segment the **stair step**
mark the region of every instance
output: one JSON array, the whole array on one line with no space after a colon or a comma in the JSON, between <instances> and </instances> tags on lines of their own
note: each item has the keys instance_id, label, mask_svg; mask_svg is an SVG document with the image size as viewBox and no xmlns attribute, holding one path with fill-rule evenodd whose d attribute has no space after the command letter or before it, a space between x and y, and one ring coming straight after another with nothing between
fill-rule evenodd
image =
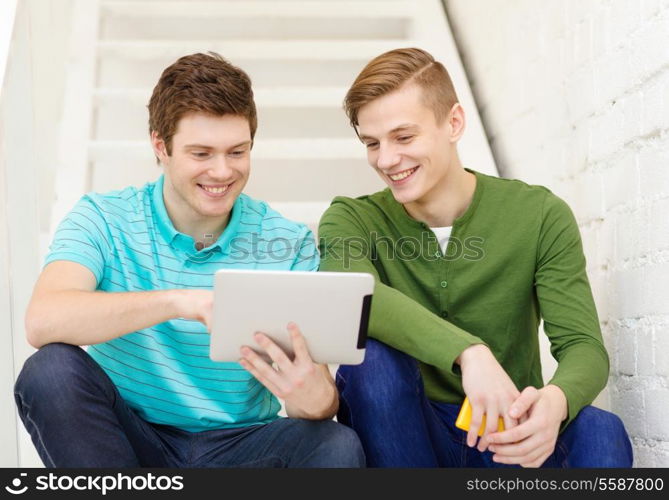
<instances>
[{"instance_id":1,"label":"stair step","mask_svg":"<svg viewBox=\"0 0 669 500\"><path fill-rule=\"evenodd\" d=\"M185 40L181 41L169 40L110 40L98 42L98 57L119 57L130 60L163 58L175 59L189 53L214 51L231 60L263 60L298 61L325 60L368 60L386 51L399 47L410 46L414 42L401 38L378 40L317 40L306 43L301 40L269 40L265 39L245 40Z\"/></svg>"},{"instance_id":2,"label":"stair step","mask_svg":"<svg viewBox=\"0 0 669 500\"><path fill-rule=\"evenodd\" d=\"M358 140L351 137L345 139L337 138L331 139L327 138L295 139L286 140L280 139L266 139L258 142L253 146L252 159L266 159L289 160L299 159L308 160L341 159L364 160L365 150ZM139 159L151 161L154 156L148 139L146 140L128 140L124 141L102 140L91 141L88 149L89 153L89 161Z\"/></svg>"},{"instance_id":3,"label":"stair step","mask_svg":"<svg viewBox=\"0 0 669 500\"><path fill-rule=\"evenodd\" d=\"M355 197L379 191L385 187L373 169L363 159L347 159L341 160L325 159L316 161L308 159L287 160L259 159L253 158L250 179L244 191L252 197L277 202L326 202L339 195ZM92 189L96 191L107 191L122 188L129 185L140 186L157 178L162 172L162 167L158 166L152 158L120 158L116 156L101 159L93 163L91 171Z\"/></svg>"},{"instance_id":4,"label":"stair step","mask_svg":"<svg viewBox=\"0 0 669 500\"><path fill-rule=\"evenodd\" d=\"M268 60L264 61L239 59L231 61L245 70L251 78L254 88L268 87L281 88L297 86L326 87L339 86L348 88L367 61L352 54L350 60L327 60L319 59L315 55L313 60L293 61ZM96 87L153 87L166 67L175 61L177 57L164 57L154 60L125 60L121 58L104 58L98 60L98 66ZM209 47L201 47L205 52ZM189 53L185 50L181 55Z\"/></svg>"},{"instance_id":5,"label":"stair step","mask_svg":"<svg viewBox=\"0 0 669 500\"><path fill-rule=\"evenodd\" d=\"M254 90L254 98L258 108L289 108L316 107L321 108L332 107L341 108L343 100L348 89L344 87L257 87ZM96 106L114 106L128 104L135 106L145 106L148 102L153 89L147 88L97 88L94 92L94 102Z\"/></svg>"},{"instance_id":6,"label":"stair step","mask_svg":"<svg viewBox=\"0 0 669 500\"><path fill-rule=\"evenodd\" d=\"M190 39L265 38L283 39L287 38L308 39L337 38L368 38L405 37L410 27L410 2L394 2L381 7L378 2L353 1L331 2L302 2L278 1L274 2L238 1L199 2L195 1L164 1L158 10L154 3L134 2L103 4L101 20L101 39L124 39L140 37L147 39L167 38L178 40Z\"/></svg>"},{"instance_id":7,"label":"stair step","mask_svg":"<svg viewBox=\"0 0 669 500\"><path fill-rule=\"evenodd\" d=\"M184 55L196 52L216 51L246 71L252 79L255 87L348 87L358 73L371 58L393 48L412 44L404 40L364 41L322 41L312 44L302 44L294 40L271 43L262 40L248 44L238 41L230 42L192 42L176 43L172 41L146 42L100 42L96 86L101 87L153 87L165 68Z\"/></svg>"},{"instance_id":8,"label":"stair step","mask_svg":"<svg viewBox=\"0 0 669 500\"><path fill-rule=\"evenodd\" d=\"M300 139L329 137L336 138L354 138L354 134L341 107L268 107L258 106L259 125L257 133L258 143L271 139L290 138ZM127 101L107 101L97 106L94 116L93 140L145 140L148 136L148 111L146 107L147 99L140 104Z\"/></svg>"},{"instance_id":9,"label":"stair step","mask_svg":"<svg viewBox=\"0 0 669 500\"><path fill-rule=\"evenodd\" d=\"M155 19L174 17L179 18L199 19L216 17L223 18L259 18L263 17L280 18L291 18L295 17L310 18L316 17L343 18L354 17L373 19L382 19L411 16L413 12L410 1L362 0L314 0L310 1L270 0L263 1L251 0L211 0L207 1L195 0L162 0L158 10L152 1L120 1L103 1L101 5L101 14L123 17L151 17Z\"/></svg>"}]
</instances>

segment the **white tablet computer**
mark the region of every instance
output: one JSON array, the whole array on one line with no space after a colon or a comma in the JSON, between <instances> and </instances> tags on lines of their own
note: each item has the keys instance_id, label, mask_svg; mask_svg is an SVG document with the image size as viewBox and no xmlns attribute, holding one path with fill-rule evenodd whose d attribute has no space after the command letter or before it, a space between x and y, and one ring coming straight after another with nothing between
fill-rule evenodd
<instances>
[{"instance_id":1,"label":"white tablet computer","mask_svg":"<svg viewBox=\"0 0 669 500\"><path fill-rule=\"evenodd\" d=\"M363 361L368 321L374 285L373 275L366 273L283 271L271 271L223 269L215 273L214 299L210 351L210 358L215 361L237 362L240 358L240 346L245 345L260 350L252 335L258 331L264 332L292 357L293 353L286 325L292 321L298 325L305 339L312 358L317 363L348 364L358 364Z\"/></svg>"}]
</instances>

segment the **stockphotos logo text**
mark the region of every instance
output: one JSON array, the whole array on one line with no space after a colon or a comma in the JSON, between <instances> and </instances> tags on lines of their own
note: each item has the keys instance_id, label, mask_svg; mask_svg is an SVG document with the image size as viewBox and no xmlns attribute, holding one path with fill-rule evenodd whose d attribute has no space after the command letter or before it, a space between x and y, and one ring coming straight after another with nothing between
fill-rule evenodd
<instances>
[{"instance_id":1,"label":"stockphotos logo text","mask_svg":"<svg viewBox=\"0 0 669 500\"><path fill-rule=\"evenodd\" d=\"M145 490L156 491L179 491L183 489L183 476L157 476L151 473L146 475L130 476L120 473L113 475L92 476L88 475L69 476L50 473L46 475L36 476L34 489L38 491L67 491L71 490L84 491L98 491L105 495L110 491L141 491ZM10 485L5 487L6 491L15 495L21 495L29 489L28 485L23 484L22 480L27 474L22 472L19 478L15 478Z\"/></svg>"}]
</instances>

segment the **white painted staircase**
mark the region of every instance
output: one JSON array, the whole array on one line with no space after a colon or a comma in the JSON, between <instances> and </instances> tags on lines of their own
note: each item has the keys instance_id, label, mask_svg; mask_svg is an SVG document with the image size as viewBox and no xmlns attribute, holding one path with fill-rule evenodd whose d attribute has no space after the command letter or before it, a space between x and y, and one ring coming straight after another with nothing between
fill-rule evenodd
<instances>
[{"instance_id":1,"label":"white painted staircase","mask_svg":"<svg viewBox=\"0 0 669 500\"><path fill-rule=\"evenodd\" d=\"M367 61L383 52L397 47L412 46L426 47L449 66L469 113L470 156L476 160L475 169L496 172L439 0L283 1L259 0L182 1L136 0L85 0L78 15L87 17L84 32L93 40L83 44L79 57L81 67L70 98L74 101L64 122L86 137L77 138L77 132L68 135L72 141L89 144L78 162L63 162L57 177L56 204L53 210L52 229L85 190L105 191L152 181L161 173L154 161L148 139L146 103L163 69L185 53L216 51L249 73L253 82L260 122L252 157L252 173L246 192L269 203L284 215L315 228L324 209L335 195L358 196L384 187L366 162L364 150L346 121L341 105L347 89ZM87 67L90 75L82 82Z\"/></svg>"}]
</instances>

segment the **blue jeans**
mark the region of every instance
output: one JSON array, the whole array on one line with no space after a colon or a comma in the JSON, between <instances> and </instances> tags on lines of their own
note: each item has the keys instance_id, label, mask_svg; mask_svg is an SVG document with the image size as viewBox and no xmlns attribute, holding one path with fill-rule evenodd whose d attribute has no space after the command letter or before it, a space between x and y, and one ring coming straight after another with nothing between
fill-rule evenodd
<instances>
[{"instance_id":1,"label":"blue jeans","mask_svg":"<svg viewBox=\"0 0 669 500\"><path fill-rule=\"evenodd\" d=\"M125 403L112 381L95 361L82 348L60 343L45 345L27 360L15 384L15 398L21 418L44 464L50 467L364 467L365 458L358 438L352 430L331 420L317 421L289 418L282 418L264 425L190 433L170 426L152 424L142 419Z\"/></svg>"},{"instance_id":2,"label":"blue jeans","mask_svg":"<svg viewBox=\"0 0 669 500\"><path fill-rule=\"evenodd\" d=\"M466 433L454 426L460 405L432 402L425 396L420 372L415 359L380 342L368 339L364 363L356 366L341 366L337 373L336 380L340 395L340 408L337 420L353 428L360 437L369 467L509 467L492 461L492 453L488 451L482 453L466 445ZM622 422L616 415L587 405L558 438L554 452L546 461L542 467L631 467L633 460L631 444Z\"/></svg>"}]
</instances>

